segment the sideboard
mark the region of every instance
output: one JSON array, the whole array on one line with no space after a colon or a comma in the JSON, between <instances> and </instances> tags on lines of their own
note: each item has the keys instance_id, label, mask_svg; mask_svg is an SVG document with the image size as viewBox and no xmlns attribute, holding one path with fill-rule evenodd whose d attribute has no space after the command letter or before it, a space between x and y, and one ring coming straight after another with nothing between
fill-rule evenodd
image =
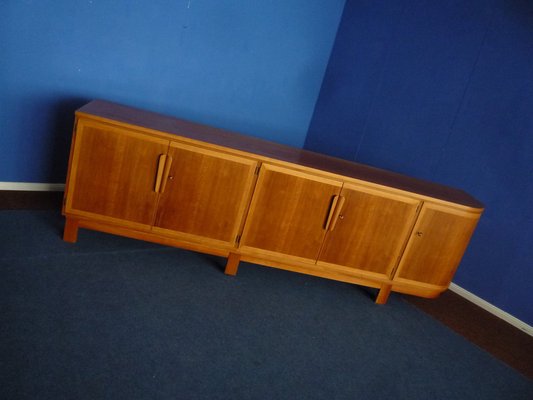
<instances>
[{"instance_id":1,"label":"sideboard","mask_svg":"<svg viewBox=\"0 0 533 400\"><path fill-rule=\"evenodd\" d=\"M244 261L345 282L377 288L376 303L384 304L391 291L426 297L436 297L449 286L483 210L483 204L463 191L384 170L179 119L96 99L79 109L76 114L62 214L66 217L64 241L75 242L80 227L226 257L225 274L236 275L240 261Z\"/></svg>"}]
</instances>

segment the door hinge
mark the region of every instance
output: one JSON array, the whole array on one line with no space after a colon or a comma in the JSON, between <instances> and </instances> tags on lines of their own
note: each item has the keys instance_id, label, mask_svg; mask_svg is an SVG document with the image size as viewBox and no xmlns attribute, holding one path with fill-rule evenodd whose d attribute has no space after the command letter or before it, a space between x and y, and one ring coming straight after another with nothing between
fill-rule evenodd
<instances>
[{"instance_id":1,"label":"door hinge","mask_svg":"<svg viewBox=\"0 0 533 400\"><path fill-rule=\"evenodd\" d=\"M254 174L257 175L259 175L260 170L261 166L262 165L257 165L255 169L255 170Z\"/></svg>"}]
</instances>

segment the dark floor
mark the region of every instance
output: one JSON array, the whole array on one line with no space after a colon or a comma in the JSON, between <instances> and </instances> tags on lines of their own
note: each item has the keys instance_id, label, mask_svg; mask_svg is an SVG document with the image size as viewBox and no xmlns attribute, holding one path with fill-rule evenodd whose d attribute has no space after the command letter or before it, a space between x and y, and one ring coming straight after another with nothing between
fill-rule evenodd
<instances>
[{"instance_id":1,"label":"dark floor","mask_svg":"<svg viewBox=\"0 0 533 400\"><path fill-rule=\"evenodd\" d=\"M0 210L32 209L44 210L49 209L60 209L61 207L63 192L53 192L31 191L12 191L0 190Z\"/></svg>"},{"instance_id":2,"label":"dark floor","mask_svg":"<svg viewBox=\"0 0 533 400\"><path fill-rule=\"evenodd\" d=\"M446 325L450 328L528 377L533 380L533 337L481 308L448 289L438 299L424 299L411 296L405 296L409 302Z\"/></svg>"},{"instance_id":3,"label":"dark floor","mask_svg":"<svg viewBox=\"0 0 533 400\"><path fill-rule=\"evenodd\" d=\"M424 299L405 295L405 299L434 318L440 321L454 331L458 333L531 379L533 379L533 337L507 323L451 291L447 291L437 299ZM0 209L61 209L62 192L34 192L12 191L0 191Z\"/></svg>"}]
</instances>

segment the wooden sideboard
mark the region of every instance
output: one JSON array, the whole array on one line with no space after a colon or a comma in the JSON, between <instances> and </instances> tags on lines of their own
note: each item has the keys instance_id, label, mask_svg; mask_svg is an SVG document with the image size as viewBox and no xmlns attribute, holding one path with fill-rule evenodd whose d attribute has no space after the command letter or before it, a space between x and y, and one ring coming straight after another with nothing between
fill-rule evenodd
<instances>
[{"instance_id":1,"label":"wooden sideboard","mask_svg":"<svg viewBox=\"0 0 533 400\"><path fill-rule=\"evenodd\" d=\"M240 260L370 287L379 288L376 303L385 303L391 291L433 298L447 289L483 210L480 202L463 191L359 164L109 102L96 100L76 111L75 123L63 209L66 218L64 241L76 242L78 228L86 228L211 254L227 257L226 274L236 275Z\"/></svg>"}]
</instances>

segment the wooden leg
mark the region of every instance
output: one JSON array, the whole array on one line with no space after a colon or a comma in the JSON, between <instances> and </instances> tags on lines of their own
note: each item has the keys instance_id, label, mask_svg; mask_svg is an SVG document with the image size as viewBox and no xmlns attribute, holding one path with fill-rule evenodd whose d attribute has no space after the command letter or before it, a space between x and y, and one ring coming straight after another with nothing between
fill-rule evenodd
<instances>
[{"instance_id":1,"label":"wooden leg","mask_svg":"<svg viewBox=\"0 0 533 400\"><path fill-rule=\"evenodd\" d=\"M384 284L385 285L382 285L375 302L377 304L385 304L387 301L391 291L392 286Z\"/></svg>"},{"instance_id":2,"label":"wooden leg","mask_svg":"<svg viewBox=\"0 0 533 400\"><path fill-rule=\"evenodd\" d=\"M74 243L77 241L78 231L79 225L78 220L70 218L67 217L66 219L63 237L63 240L67 242Z\"/></svg>"},{"instance_id":3,"label":"wooden leg","mask_svg":"<svg viewBox=\"0 0 533 400\"><path fill-rule=\"evenodd\" d=\"M233 276L235 276L237 273L238 268L240 260L240 254L234 253L230 253L227 262L225 270L225 274Z\"/></svg>"}]
</instances>

